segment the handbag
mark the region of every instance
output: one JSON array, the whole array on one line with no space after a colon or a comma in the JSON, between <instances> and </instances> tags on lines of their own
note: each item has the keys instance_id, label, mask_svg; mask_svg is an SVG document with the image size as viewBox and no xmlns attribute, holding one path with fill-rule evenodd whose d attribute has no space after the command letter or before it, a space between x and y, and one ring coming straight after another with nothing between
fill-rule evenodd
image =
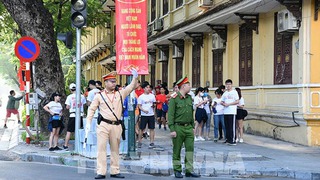
<instances>
[{"instance_id":1,"label":"handbag","mask_svg":"<svg viewBox=\"0 0 320 180\"><path fill-rule=\"evenodd\" d=\"M163 103L162 106L162 110L163 112L167 112L169 107L168 108L168 104L167 103Z\"/></svg>"},{"instance_id":2,"label":"handbag","mask_svg":"<svg viewBox=\"0 0 320 180\"><path fill-rule=\"evenodd\" d=\"M53 115L52 118L52 120L60 120L61 118L61 116L59 115Z\"/></svg>"}]
</instances>

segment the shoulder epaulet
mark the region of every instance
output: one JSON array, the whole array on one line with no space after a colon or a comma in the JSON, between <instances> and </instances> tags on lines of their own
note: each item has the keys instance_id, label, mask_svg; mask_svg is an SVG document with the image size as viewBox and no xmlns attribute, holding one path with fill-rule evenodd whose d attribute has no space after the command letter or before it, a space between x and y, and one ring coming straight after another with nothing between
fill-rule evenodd
<instances>
[{"instance_id":1,"label":"shoulder epaulet","mask_svg":"<svg viewBox=\"0 0 320 180\"><path fill-rule=\"evenodd\" d=\"M178 94L175 92L169 96L171 96L171 98L176 98Z\"/></svg>"}]
</instances>

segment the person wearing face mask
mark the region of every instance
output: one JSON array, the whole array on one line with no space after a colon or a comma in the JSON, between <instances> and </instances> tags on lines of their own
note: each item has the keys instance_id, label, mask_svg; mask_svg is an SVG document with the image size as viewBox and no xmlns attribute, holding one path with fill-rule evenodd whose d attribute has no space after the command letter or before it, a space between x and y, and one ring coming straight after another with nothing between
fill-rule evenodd
<instances>
[{"instance_id":1,"label":"person wearing face mask","mask_svg":"<svg viewBox=\"0 0 320 180\"><path fill-rule=\"evenodd\" d=\"M205 140L202 136L201 138L202 131L202 127L203 125L207 120L208 119L207 114L204 108L205 104L207 104L208 100L203 97L204 95L204 88L200 87L198 89L197 87L196 94L194 100L194 107L196 111L195 116L196 123L195 127L196 131L195 141L205 141Z\"/></svg>"},{"instance_id":2,"label":"person wearing face mask","mask_svg":"<svg viewBox=\"0 0 320 180\"><path fill-rule=\"evenodd\" d=\"M207 114L208 119L207 120L202 127L202 134L203 132L202 136L208 141L211 140L209 137L211 122L211 105L212 99L210 95L209 96L209 91L208 87L205 87L204 89L203 98L207 100L207 102L204 106L204 108Z\"/></svg>"}]
</instances>

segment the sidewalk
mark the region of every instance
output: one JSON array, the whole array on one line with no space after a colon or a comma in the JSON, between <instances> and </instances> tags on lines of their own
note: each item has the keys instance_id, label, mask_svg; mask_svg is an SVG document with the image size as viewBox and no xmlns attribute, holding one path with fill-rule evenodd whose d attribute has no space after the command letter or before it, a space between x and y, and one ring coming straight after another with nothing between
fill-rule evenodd
<instances>
[{"instance_id":1,"label":"sidewalk","mask_svg":"<svg viewBox=\"0 0 320 180\"><path fill-rule=\"evenodd\" d=\"M196 172L200 172L202 176L233 175L241 177L262 176L271 176L286 177L300 179L320 179L320 147L307 147L263 137L248 135L244 136L245 143L239 144L236 146L229 146L220 141L216 143L212 141L195 142L195 153L194 166ZM169 131L156 129L156 136L155 145L162 148L148 149L149 141L144 139L142 148L137 150L137 154L141 160L120 160L121 170L134 173L139 173L163 175L173 175L171 159L172 159L172 144L169 135ZM95 159L91 159L75 155L70 151L59 151L49 152L47 147L42 147L39 145L30 145L20 142L17 146L13 147L9 151L19 155L23 161L27 161L83 167L91 168L95 168L96 164ZM0 147L2 147L3 142L1 137ZM16 133L10 133L14 137ZM17 138L9 138L14 141ZM9 132L10 129L4 130ZM0 132L4 129L0 128Z\"/></svg>"}]
</instances>

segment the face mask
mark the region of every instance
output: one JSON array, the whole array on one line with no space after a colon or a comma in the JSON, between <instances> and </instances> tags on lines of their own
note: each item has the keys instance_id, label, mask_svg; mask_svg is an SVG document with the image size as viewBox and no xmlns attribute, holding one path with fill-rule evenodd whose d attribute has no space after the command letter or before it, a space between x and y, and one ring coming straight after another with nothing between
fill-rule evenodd
<instances>
[{"instance_id":1,"label":"face mask","mask_svg":"<svg viewBox=\"0 0 320 180\"><path fill-rule=\"evenodd\" d=\"M208 93L206 92L202 94L204 95L202 96L207 97L208 95Z\"/></svg>"},{"instance_id":2,"label":"face mask","mask_svg":"<svg viewBox=\"0 0 320 180\"><path fill-rule=\"evenodd\" d=\"M204 96L204 92L203 94L201 91L200 96Z\"/></svg>"}]
</instances>

